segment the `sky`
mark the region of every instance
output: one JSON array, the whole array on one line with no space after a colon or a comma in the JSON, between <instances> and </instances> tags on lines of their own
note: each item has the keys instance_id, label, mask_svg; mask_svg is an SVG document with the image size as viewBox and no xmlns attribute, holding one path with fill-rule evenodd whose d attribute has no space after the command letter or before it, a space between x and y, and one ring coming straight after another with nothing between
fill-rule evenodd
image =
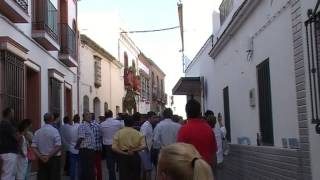
<instances>
[{"instance_id":1,"label":"sky","mask_svg":"<svg viewBox=\"0 0 320 180\"><path fill-rule=\"evenodd\" d=\"M178 26L179 24L176 0L80 0L78 4L79 26L80 32L87 35L116 57L117 57L117 44L115 45L117 37L113 35L118 30L114 27L122 26L128 31L157 29ZM184 76L182 65L182 56L180 52L181 46L181 41L179 28L174 30L152 33L132 34L128 34L143 53L154 61L166 74L165 85L166 93L170 96L172 93L172 89L180 77ZM212 13L218 9L221 0L182 0L183 6L185 46L185 54L191 61L204 43L212 33ZM185 117L184 109L186 100L186 96L174 96L174 109L175 113Z\"/></svg>"}]
</instances>

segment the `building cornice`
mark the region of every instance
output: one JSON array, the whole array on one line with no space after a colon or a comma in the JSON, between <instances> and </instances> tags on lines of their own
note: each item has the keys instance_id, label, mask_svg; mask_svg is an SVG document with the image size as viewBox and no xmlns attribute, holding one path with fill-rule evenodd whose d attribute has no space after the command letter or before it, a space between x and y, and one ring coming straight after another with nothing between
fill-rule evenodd
<instances>
[{"instance_id":1,"label":"building cornice","mask_svg":"<svg viewBox=\"0 0 320 180\"><path fill-rule=\"evenodd\" d=\"M190 62L185 71L187 74L189 71L191 67L192 69L192 67L200 58L200 57L205 50L205 47L206 49L208 45L211 45L212 47L213 35L210 35L209 37L198 52L191 62Z\"/></svg>"},{"instance_id":2,"label":"building cornice","mask_svg":"<svg viewBox=\"0 0 320 180\"><path fill-rule=\"evenodd\" d=\"M221 37L217 37L217 39L209 53L212 59L215 59L221 51L228 43L233 36L239 28L252 12L257 5L262 1L260 0L245 0L233 15L231 20L220 36Z\"/></svg>"},{"instance_id":3,"label":"building cornice","mask_svg":"<svg viewBox=\"0 0 320 180\"><path fill-rule=\"evenodd\" d=\"M138 47L133 41L127 34L128 33L121 33L120 31L120 41L121 41L125 44L126 44L138 55L139 55L141 51L140 50Z\"/></svg>"},{"instance_id":4,"label":"building cornice","mask_svg":"<svg viewBox=\"0 0 320 180\"><path fill-rule=\"evenodd\" d=\"M109 61L116 65L117 67L122 68L123 66L121 62L117 61L118 60L107 51L99 45L94 41L87 36L83 34L80 35L81 40L81 44L82 43L86 45L91 48L99 54L105 58Z\"/></svg>"}]
</instances>

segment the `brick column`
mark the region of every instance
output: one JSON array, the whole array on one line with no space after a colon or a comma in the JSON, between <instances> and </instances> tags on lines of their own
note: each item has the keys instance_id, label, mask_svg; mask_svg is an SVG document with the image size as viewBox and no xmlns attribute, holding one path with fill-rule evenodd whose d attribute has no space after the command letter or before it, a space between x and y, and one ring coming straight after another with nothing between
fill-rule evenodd
<instances>
[{"instance_id":1,"label":"brick column","mask_svg":"<svg viewBox=\"0 0 320 180\"><path fill-rule=\"evenodd\" d=\"M296 90L297 100L298 123L300 144L299 157L299 179L308 180L312 179L311 170L310 163L311 165L310 156L309 128L308 126L309 122L307 114L306 91L306 67L307 69L306 63L304 57L303 24L302 17L301 0L292 0L291 3L292 25L293 41L293 46L295 69Z\"/></svg>"}]
</instances>

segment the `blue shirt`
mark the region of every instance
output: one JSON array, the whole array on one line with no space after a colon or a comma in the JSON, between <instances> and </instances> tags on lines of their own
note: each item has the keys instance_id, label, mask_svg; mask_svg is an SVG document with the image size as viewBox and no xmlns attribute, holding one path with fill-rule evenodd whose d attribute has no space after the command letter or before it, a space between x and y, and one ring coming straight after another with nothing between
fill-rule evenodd
<instances>
[{"instance_id":1,"label":"blue shirt","mask_svg":"<svg viewBox=\"0 0 320 180\"><path fill-rule=\"evenodd\" d=\"M32 141L32 147L37 148L42 155L49 155L52 150L57 146L61 146L61 137L57 129L53 127L53 126L49 124L45 124L45 125L40 128L40 129L36 131ZM55 155L58 156L60 155L60 151L59 153Z\"/></svg>"}]
</instances>

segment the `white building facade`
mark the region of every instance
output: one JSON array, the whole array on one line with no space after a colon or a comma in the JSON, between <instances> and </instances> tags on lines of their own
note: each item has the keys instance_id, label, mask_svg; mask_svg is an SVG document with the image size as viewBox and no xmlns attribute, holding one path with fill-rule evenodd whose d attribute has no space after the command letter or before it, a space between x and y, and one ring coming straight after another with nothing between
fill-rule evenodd
<instances>
[{"instance_id":1,"label":"white building facade","mask_svg":"<svg viewBox=\"0 0 320 180\"><path fill-rule=\"evenodd\" d=\"M123 66L118 60L92 40L88 37L84 35L81 35L81 44L79 49L80 57L80 98L80 112L91 112L95 113L96 118L103 116L107 110L112 110L115 115L121 112L122 106L122 100L124 96L124 87L123 83L122 70Z\"/></svg>"},{"instance_id":2,"label":"white building facade","mask_svg":"<svg viewBox=\"0 0 320 180\"><path fill-rule=\"evenodd\" d=\"M231 153L225 158L224 175L228 179L320 179L319 167L320 157L317 153L320 149L319 143L320 137L316 132L314 127L320 122L315 114L318 101L315 97L315 92L312 88L318 85L309 81L316 77L308 74L315 71L309 69L311 52L310 48L313 47L315 60L320 58L316 54L320 48L316 43L311 41L320 42L320 16L315 8L318 1L314 0L306 1L295 0L263 1L256 0L250 1L224 0L220 7L220 17L214 16L214 25L218 19L221 25L213 28L213 34L204 45L186 70L186 77L181 79L173 91L177 94L184 94L197 99L202 103L203 111L210 109L217 113L222 112L228 132L227 140L231 143ZM312 22L316 23L313 30L307 32L304 24L310 17L314 17ZM192 94L185 93L188 83L194 84L194 88L188 91ZM307 17L308 8L315 12L313 16ZM308 38L311 33L312 39Z\"/></svg>"},{"instance_id":3,"label":"white building facade","mask_svg":"<svg viewBox=\"0 0 320 180\"><path fill-rule=\"evenodd\" d=\"M78 38L77 23L77 1L68 1L60 0L56 1L42 0L29 1L25 0L13 1L9 1L0 1L0 80L1 84L0 89L0 109L7 107L14 108L18 119L29 118L33 120L33 128L39 128L42 123L42 115L47 112L55 113L59 114L61 119L64 115L71 117L78 112L78 83L77 68L78 64L77 49Z\"/></svg>"},{"instance_id":4,"label":"white building facade","mask_svg":"<svg viewBox=\"0 0 320 180\"><path fill-rule=\"evenodd\" d=\"M141 86L139 72L139 61L138 57L140 53L139 49L129 36L127 33L121 33L123 31L120 31L120 38L119 36L118 47L119 47L118 56L120 62L124 64L123 75L124 79L123 79L125 90L125 96L123 99L123 112L131 113L138 112L139 112L139 106L140 108L139 101L139 97L141 89Z\"/></svg>"}]
</instances>

